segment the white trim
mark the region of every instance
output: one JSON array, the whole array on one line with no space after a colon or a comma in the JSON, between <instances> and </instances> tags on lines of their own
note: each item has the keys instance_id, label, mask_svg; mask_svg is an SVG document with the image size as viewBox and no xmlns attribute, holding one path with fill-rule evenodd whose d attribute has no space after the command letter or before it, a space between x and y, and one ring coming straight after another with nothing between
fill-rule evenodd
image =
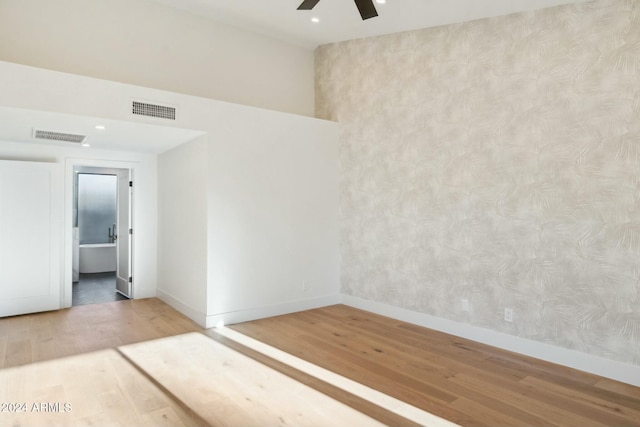
<instances>
[{"instance_id":1,"label":"white trim","mask_svg":"<svg viewBox=\"0 0 640 427\"><path fill-rule=\"evenodd\" d=\"M278 304L269 306L259 307L209 315L206 318L206 328L211 328L217 326L218 322L222 321L224 325L232 324L281 315L328 306L341 303L341 294L335 294L326 296L288 302Z\"/></svg>"},{"instance_id":2,"label":"white trim","mask_svg":"<svg viewBox=\"0 0 640 427\"><path fill-rule=\"evenodd\" d=\"M203 313L191 307L179 299L174 297L168 293L162 290L157 289L156 293L156 297L166 303L198 324L203 327L205 327L207 316Z\"/></svg>"},{"instance_id":3,"label":"white trim","mask_svg":"<svg viewBox=\"0 0 640 427\"><path fill-rule=\"evenodd\" d=\"M348 295L342 294L342 304L357 308L410 323L503 349L583 371L640 387L640 366L625 363L604 358L577 351L527 339L487 329L397 307Z\"/></svg>"}]
</instances>

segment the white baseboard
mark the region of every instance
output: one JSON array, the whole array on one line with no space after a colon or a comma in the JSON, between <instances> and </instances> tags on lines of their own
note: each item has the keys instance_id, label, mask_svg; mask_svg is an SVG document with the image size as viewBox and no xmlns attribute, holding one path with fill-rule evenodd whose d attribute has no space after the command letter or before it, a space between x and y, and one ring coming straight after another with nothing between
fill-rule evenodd
<instances>
[{"instance_id":1,"label":"white baseboard","mask_svg":"<svg viewBox=\"0 0 640 427\"><path fill-rule=\"evenodd\" d=\"M163 301L201 326L205 328L206 322L206 315L191 307L180 300L176 298L164 291L158 289L156 292L156 297Z\"/></svg>"},{"instance_id":2,"label":"white baseboard","mask_svg":"<svg viewBox=\"0 0 640 427\"><path fill-rule=\"evenodd\" d=\"M346 305L453 335L543 360L583 371L640 387L640 366L633 365L588 354L581 352L526 339L479 327L404 309L397 307L352 296L342 294L342 303Z\"/></svg>"},{"instance_id":3,"label":"white baseboard","mask_svg":"<svg viewBox=\"0 0 640 427\"><path fill-rule=\"evenodd\" d=\"M231 312L218 313L206 316L206 328L210 328L214 327L221 321L226 325L270 317L292 313L341 303L341 294L336 294L327 296L313 298L282 303L274 305L240 310Z\"/></svg>"}]
</instances>

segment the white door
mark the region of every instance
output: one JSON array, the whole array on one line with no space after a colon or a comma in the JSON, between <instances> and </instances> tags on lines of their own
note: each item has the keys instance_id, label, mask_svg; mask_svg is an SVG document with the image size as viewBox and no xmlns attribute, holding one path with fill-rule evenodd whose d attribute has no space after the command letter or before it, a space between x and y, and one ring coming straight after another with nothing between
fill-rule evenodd
<instances>
[{"instance_id":1,"label":"white door","mask_svg":"<svg viewBox=\"0 0 640 427\"><path fill-rule=\"evenodd\" d=\"M131 227L132 195L132 191L130 175L130 170L123 170L118 173L117 236L116 242L117 252L117 259L116 290L128 298L132 298L132 273L131 269L132 241Z\"/></svg>"},{"instance_id":2,"label":"white door","mask_svg":"<svg viewBox=\"0 0 640 427\"><path fill-rule=\"evenodd\" d=\"M55 195L55 165L48 163L9 161L0 161L0 316L6 316L59 309L61 304L60 253L60 232L59 213L56 208Z\"/></svg>"}]
</instances>

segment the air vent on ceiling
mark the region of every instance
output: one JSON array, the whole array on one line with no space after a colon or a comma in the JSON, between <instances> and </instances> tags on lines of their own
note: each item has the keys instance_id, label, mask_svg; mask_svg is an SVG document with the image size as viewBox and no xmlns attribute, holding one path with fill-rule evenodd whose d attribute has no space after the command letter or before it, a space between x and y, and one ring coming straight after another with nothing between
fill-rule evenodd
<instances>
[{"instance_id":1,"label":"air vent on ceiling","mask_svg":"<svg viewBox=\"0 0 640 427\"><path fill-rule=\"evenodd\" d=\"M82 135L66 133L49 131L34 129L33 136L37 139L41 139L53 141L63 142L67 142L80 144L84 142L86 138L86 135Z\"/></svg>"},{"instance_id":2,"label":"air vent on ceiling","mask_svg":"<svg viewBox=\"0 0 640 427\"><path fill-rule=\"evenodd\" d=\"M132 113L135 115L140 115L149 117L166 119L171 120L176 120L176 108L168 106L149 103L137 101L133 101L132 106Z\"/></svg>"}]
</instances>

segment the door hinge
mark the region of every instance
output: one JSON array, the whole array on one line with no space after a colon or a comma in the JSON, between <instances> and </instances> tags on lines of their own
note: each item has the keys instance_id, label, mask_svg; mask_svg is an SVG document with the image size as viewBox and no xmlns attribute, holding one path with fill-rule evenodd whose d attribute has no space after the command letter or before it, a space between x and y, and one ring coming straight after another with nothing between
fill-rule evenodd
<instances>
[{"instance_id":1,"label":"door hinge","mask_svg":"<svg viewBox=\"0 0 640 427\"><path fill-rule=\"evenodd\" d=\"M129 231L129 235L132 235L133 233L133 231L130 227Z\"/></svg>"},{"instance_id":2,"label":"door hinge","mask_svg":"<svg viewBox=\"0 0 640 427\"><path fill-rule=\"evenodd\" d=\"M130 282L128 283L132 283L132 277L129 277L128 281Z\"/></svg>"},{"instance_id":3,"label":"door hinge","mask_svg":"<svg viewBox=\"0 0 640 427\"><path fill-rule=\"evenodd\" d=\"M133 187L133 181L129 181L129 187Z\"/></svg>"}]
</instances>

